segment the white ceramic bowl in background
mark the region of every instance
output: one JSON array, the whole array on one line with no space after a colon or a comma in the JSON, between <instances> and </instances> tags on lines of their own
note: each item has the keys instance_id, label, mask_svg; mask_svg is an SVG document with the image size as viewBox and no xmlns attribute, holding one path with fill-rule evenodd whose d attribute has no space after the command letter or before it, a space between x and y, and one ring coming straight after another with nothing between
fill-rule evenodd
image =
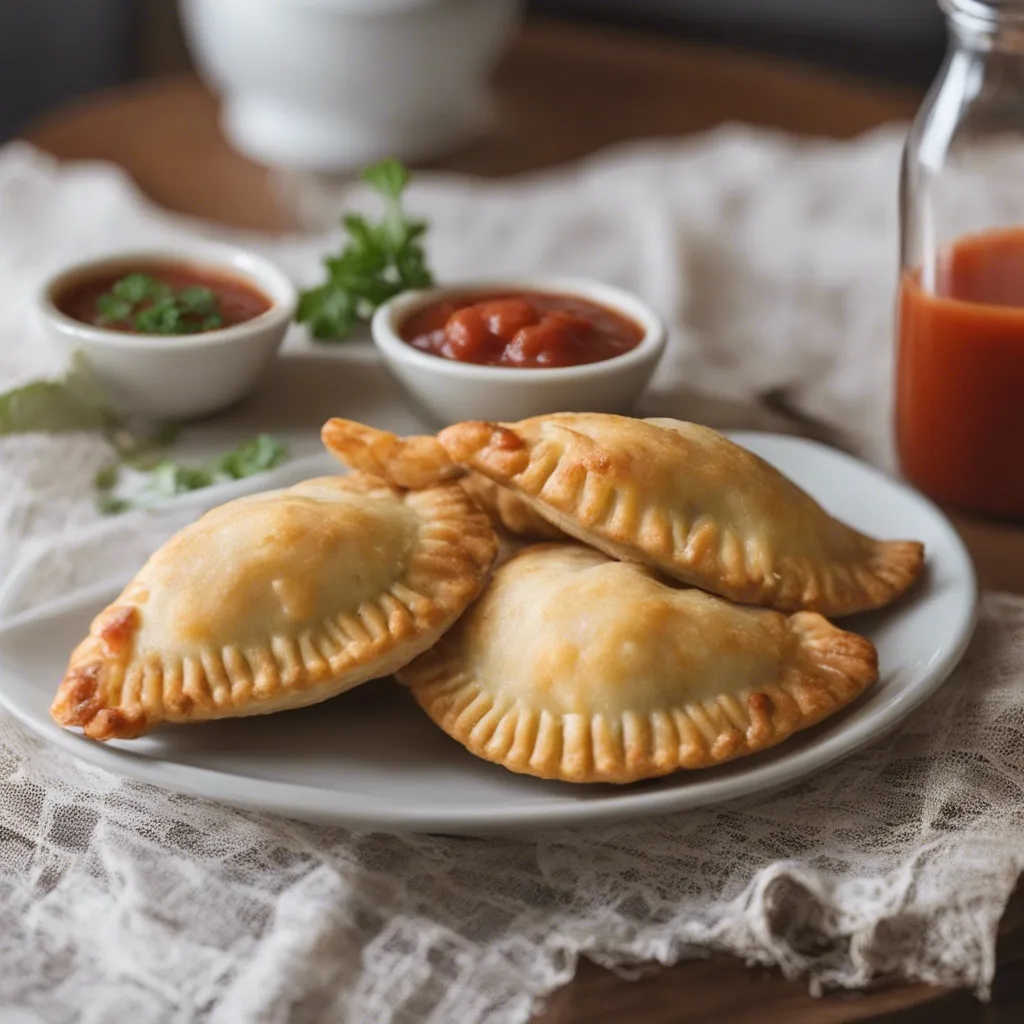
<instances>
[{"instance_id":1,"label":"white ceramic bowl in background","mask_svg":"<svg viewBox=\"0 0 1024 1024\"><path fill-rule=\"evenodd\" d=\"M401 294L378 308L372 320L373 340L392 373L438 424L444 425L470 419L513 421L550 412L577 411L628 413L646 386L666 345L666 328L656 313L632 293L600 282L577 278L539 277L467 282ZM608 360L577 366L550 368L515 368L459 362L417 350L400 338L399 327L414 311L444 298L519 292L533 292L568 295L588 300L620 314L642 326L645 335L635 348Z\"/></svg>"},{"instance_id":2,"label":"white ceramic bowl in background","mask_svg":"<svg viewBox=\"0 0 1024 1024\"><path fill-rule=\"evenodd\" d=\"M349 169L386 156L412 160L443 154L479 130L487 97L487 80L516 21L520 0L180 0L186 34L200 71L223 98L222 125L229 140L240 151L264 163L326 171Z\"/></svg>"},{"instance_id":3,"label":"white ceramic bowl in background","mask_svg":"<svg viewBox=\"0 0 1024 1024\"><path fill-rule=\"evenodd\" d=\"M177 420L209 414L240 399L251 389L278 349L296 310L297 291L288 278L270 262L236 247L205 244L183 248L128 252L78 263L48 278L36 297L37 312L47 339L66 360L81 352L113 413L157 419ZM180 263L230 275L252 284L272 302L267 312L241 324L196 334L175 336L131 334L88 325L63 314L55 304L55 298L75 283L105 272L130 271L144 265L163 262Z\"/></svg>"}]
</instances>

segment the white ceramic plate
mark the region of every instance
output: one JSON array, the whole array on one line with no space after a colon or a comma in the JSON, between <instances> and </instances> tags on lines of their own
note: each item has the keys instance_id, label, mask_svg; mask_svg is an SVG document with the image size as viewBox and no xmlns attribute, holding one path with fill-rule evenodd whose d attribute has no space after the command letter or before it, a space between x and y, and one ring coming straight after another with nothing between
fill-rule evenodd
<instances>
[{"instance_id":1,"label":"white ceramic plate","mask_svg":"<svg viewBox=\"0 0 1024 1024\"><path fill-rule=\"evenodd\" d=\"M248 808L363 829L477 834L581 826L699 807L787 785L848 754L886 732L939 687L962 656L973 629L977 588L969 556L947 518L923 497L848 456L809 441L770 434L739 433L734 438L779 467L847 522L873 535L924 540L928 555L928 573L911 594L887 610L846 620L844 625L871 638L880 652L881 682L846 711L768 752L716 768L625 787L573 786L516 775L475 758L433 725L394 680L379 680L319 706L277 715L184 728L166 727L139 740L101 745L55 726L47 708L71 647L86 633L91 617L115 596L121 581L97 586L10 620L0 628L0 701L30 729L77 757L129 777ZM312 475L335 467L329 460L307 459L288 474ZM16 607L24 571L7 584L0 609Z\"/></svg>"}]
</instances>

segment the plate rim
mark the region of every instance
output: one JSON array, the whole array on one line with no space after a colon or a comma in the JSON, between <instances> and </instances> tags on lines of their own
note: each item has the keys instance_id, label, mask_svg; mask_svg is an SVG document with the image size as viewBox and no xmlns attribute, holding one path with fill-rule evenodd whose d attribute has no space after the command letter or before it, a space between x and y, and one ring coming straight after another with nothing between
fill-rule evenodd
<instances>
[{"instance_id":1,"label":"plate rim","mask_svg":"<svg viewBox=\"0 0 1024 1024\"><path fill-rule=\"evenodd\" d=\"M0 687L0 705L33 734L84 762L133 780L223 803L237 808L350 828L402 833L441 833L471 835L520 833L527 830L572 829L615 823L647 815L659 816L736 801L782 789L844 758L892 731L944 684L962 658L972 638L978 617L979 597L976 573L969 552L948 516L937 505L910 486L847 453L805 437L761 431L729 431L725 434L741 445L752 439L817 450L876 479L880 486L901 493L929 513L948 541L955 579L963 581L968 597L959 624L959 640L923 673L920 680L903 697L882 708L866 720L836 731L819 743L795 751L745 775L708 779L698 791L684 786L637 792L625 787L581 802L563 799L469 811L427 809L413 804L381 803L380 798L362 794L344 794L339 803L337 791L186 764L97 743L48 721L41 722ZM110 580L94 583L5 621L2 612L14 592L13 583L24 576L17 566L0 588L0 636L27 621L34 621L81 604L85 596L116 585ZM13 672L0 644L0 668L25 680L23 675ZM243 792L247 787L256 791L257 798Z\"/></svg>"}]
</instances>

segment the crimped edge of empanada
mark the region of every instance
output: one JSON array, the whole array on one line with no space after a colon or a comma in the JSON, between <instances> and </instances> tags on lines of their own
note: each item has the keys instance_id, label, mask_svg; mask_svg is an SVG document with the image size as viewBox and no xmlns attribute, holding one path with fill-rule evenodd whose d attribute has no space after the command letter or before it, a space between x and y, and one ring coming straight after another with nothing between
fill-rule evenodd
<instances>
[{"instance_id":1,"label":"crimped edge of empanada","mask_svg":"<svg viewBox=\"0 0 1024 1024\"><path fill-rule=\"evenodd\" d=\"M135 582L93 621L89 636L75 649L50 710L61 725L81 727L87 736L99 740L137 737L162 722L192 722L269 713L326 700L372 678L389 675L435 643L480 592L497 552L497 539L485 515L476 508L456 483L400 495L418 514L421 526L403 575L376 599L353 612L324 619L317 627L295 635L271 637L269 645L244 650L237 647L209 648L166 664L154 656L133 662L133 642L144 598ZM383 481L355 474L345 479L350 490L396 493Z\"/></svg>"},{"instance_id":2,"label":"crimped edge of empanada","mask_svg":"<svg viewBox=\"0 0 1024 1024\"><path fill-rule=\"evenodd\" d=\"M458 479L475 504L489 516L495 526L517 536L538 539L559 539L564 537L562 531L536 512L524 501L483 474L471 471L453 462L436 437L425 435L404 437L336 416L325 423L321 432L322 443L340 462L350 468L372 474L400 488L421 488L452 479Z\"/></svg>"},{"instance_id":3,"label":"crimped edge of empanada","mask_svg":"<svg viewBox=\"0 0 1024 1024\"><path fill-rule=\"evenodd\" d=\"M440 728L477 756L519 773L569 782L623 784L661 776L680 770L709 767L774 747L798 731L813 726L853 701L878 678L877 651L867 639L838 629L816 612L799 612L787 618L791 642L779 679L739 693L664 709L646 715L627 712L611 720L606 714L558 716L526 707L518 700L498 698L463 668L455 646L445 640L397 673L426 713Z\"/></svg>"},{"instance_id":4,"label":"crimped edge of empanada","mask_svg":"<svg viewBox=\"0 0 1024 1024\"><path fill-rule=\"evenodd\" d=\"M511 425L469 420L446 428L437 437L454 461L486 475L563 532L620 560L645 562L682 581L709 590L740 603L766 605L785 612L808 610L835 617L881 607L903 594L921 574L924 563L924 545L910 540L881 541L850 531L861 539L857 559L818 565L812 560L782 560L772 565L751 564L751 555L742 538L705 517L687 518L681 510L665 510L655 506L643 507L637 493L607 472L610 462L599 443L564 424L557 424L586 454L581 458L562 458L554 443L531 444Z\"/></svg>"},{"instance_id":5,"label":"crimped edge of empanada","mask_svg":"<svg viewBox=\"0 0 1024 1024\"><path fill-rule=\"evenodd\" d=\"M566 534L556 526L537 512L533 507L520 497L482 473L471 471L459 481L461 485L476 505L490 517L492 523L519 538L542 540L566 540Z\"/></svg>"},{"instance_id":6,"label":"crimped edge of empanada","mask_svg":"<svg viewBox=\"0 0 1024 1024\"><path fill-rule=\"evenodd\" d=\"M334 417L326 422L321 429L321 440L328 451L344 465L379 478L399 488L420 489L462 477L467 471L452 461L447 452L433 435L416 435L403 437L355 421Z\"/></svg>"}]
</instances>

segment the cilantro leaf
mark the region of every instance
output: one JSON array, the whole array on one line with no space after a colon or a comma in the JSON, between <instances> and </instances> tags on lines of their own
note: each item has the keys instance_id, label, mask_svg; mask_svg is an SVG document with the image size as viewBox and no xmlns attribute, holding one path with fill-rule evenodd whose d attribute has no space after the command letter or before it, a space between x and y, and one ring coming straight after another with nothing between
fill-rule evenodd
<instances>
[{"instance_id":1,"label":"cilantro leaf","mask_svg":"<svg viewBox=\"0 0 1024 1024\"><path fill-rule=\"evenodd\" d=\"M125 499L120 498L107 493L100 493L97 498L97 507L101 514L106 515L116 515L121 514L131 509L131 503Z\"/></svg>"},{"instance_id":2,"label":"cilantro leaf","mask_svg":"<svg viewBox=\"0 0 1024 1024\"><path fill-rule=\"evenodd\" d=\"M177 296L178 305L184 312L196 315L210 315L217 312L218 302L216 293L208 287L202 286L190 286L181 290Z\"/></svg>"},{"instance_id":3,"label":"cilantro leaf","mask_svg":"<svg viewBox=\"0 0 1024 1024\"><path fill-rule=\"evenodd\" d=\"M179 335L217 329L223 326L219 297L213 289L202 285L188 286L177 292L170 286L144 273L131 273L116 281L107 292L99 296L96 301L97 322L102 326L119 326L144 334Z\"/></svg>"},{"instance_id":4,"label":"cilantro leaf","mask_svg":"<svg viewBox=\"0 0 1024 1024\"><path fill-rule=\"evenodd\" d=\"M144 507L161 499L206 487L214 483L242 479L274 468L288 459L287 445L270 435L264 433L212 459L202 467L185 466L158 455L176 439L179 429L175 424L163 424L147 431L118 419L105 407L84 358L76 354L64 380L35 381L0 395L0 435L37 432L58 433L80 430L101 430L120 460L99 470L94 477L98 508L103 514L116 515L135 507ZM144 488L134 497L114 493L121 482L122 465L148 474Z\"/></svg>"},{"instance_id":5,"label":"cilantro leaf","mask_svg":"<svg viewBox=\"0 0 1024 1024\"><path fill-rule=\"evenodd\" d=\"M133 329L139 333L154 334L174 334L181 333L183 326L181 309L172 301L164 301L148 306L137 313L134 320Z\"/></svg>"},{"instance_id":6,"label":"cilantro leaf","mask_svg":"<svg viewBox=\"0 0 1024 1024\"><path fill-rule=\"evenodd\" d=\"M332 340L345 337L357 324L360 318L357 311L355 293L332 282L318 288L303 292L298 306L297 319L301 322L307 322L314 337L319 340Z\"/></svg>"},{"instance_id":7,"label":"cilantro leaf","mask_svg":"<svg viewBox=\"0 0 1024 1024\"><path fill-rule=\"evenodd\" d=\"M159 297L166 287L150 275L142 273L131 273L115 282L111 289L110 294L115 298L132 305L136 305L146 299Z\"/></svg>"},{"instance_id":8,"label":"cilantro leaf","mask_svg":"<svg viewBox=\"0 0 1024 1024\"><path fill-rule=\"evenodd\" d=\"M103 294L96 300L96 308L99 315L98 320L102 326L124 322L130 318L134 307L131 302L117 297L112 294Z\"/></svg>"},{"instance_id":9,"label":"cilantro leaf","mask_svg":"<svg viewBox=\"0 0 1024 1024\"><path fill-rule=\"evenodd\" d=\"M342 223L349 237L349 243L342 256L354 263L369 264L374 266L386 264L385 254L381 252L375 229L361 214L348 214L343 218ZM326 260L327 265L338 261Z\"/></svg>"},{"instance_id":10,"label":"cilantro leaf","mask_svg":"<svg viewBox=\"0 0 1024 1024\"><path fill-rule=\"evenodd\" d=\"M288 449L284 443L270 435L262 434L210 460L203 466L187 466L165 458L151 466L145 484L134 498L115 495L113 490L117 483L117 474L102 470L96 479L99 509L106 514L118 514L132 508L149 506L163 499L204 488L216 483L247 478L274 468L288 459Z\"/></svg>"},{"instance_id":11,"label":"cilantro leaf","mask_svg":"<svg viewBox=\"0 0 1024 1024\"><path fill-rule=\"evenodd\" d=\"M116 464L112 464L96 472L94 480L94 485L97 490L112 490L118 483L120 476L120 467Z\"/></svg>"},{"instance_id":12,"label":"cilantro leaf","mask_svg":"<svg viewBox=\"0 0 1024 1024\"><path fill-rule=\"evenodd\" d=\"M343 340L360 323L369 320L376 308L394 296L410 288L428 287L434 283L421 241L428 227L425 221L409 219L402 208L401 198L409 179L408 171L397 161L388 159L366 169L362 177L384 198L385 210L380 222L372 223L360 214L347 214L341 222L347 238L340 252L324 260L326 281L301 293L296 316L298 322L306 323L315 339L324 341Z\"/></svg>"},{"instance_id":13,"label":"cilantro leaf","mask_svg":"<svg viewBox=\"0 0 1024 1024\"><path fill-rule=\"evenodd\" d=\"M206 487L214 482L213 475L208 470L183 466L168 460L161 462L152 470L146 493L155 497L169 497Z\"/></svg>"},{"instance_id":14,"label":"cilantro leaf","mask_svg":"<svg viewBox=\"0 0 1024 1024\"><path fill-rule=\"evenodd\" d=\"M262 434L257 437L240 445L235 449L220 456L212 462L212 468L216 474L226 476L232 479L242 479L273 468L285 461L288 454L287 445L268 434Z\"/></svg>"},{"instance_id":15,"label":"cilantro leaf","mask_svg":"<svg viewBox=\"0 0 1024 1024\"><path fill-rule=\"evenodd\" d=\"M365 169L362 174L362 179L383 195L396 200L400 198L409 180L409 174L406 168L397 160L393 158L387 158Z\"/></svg>"}]
</instances>

